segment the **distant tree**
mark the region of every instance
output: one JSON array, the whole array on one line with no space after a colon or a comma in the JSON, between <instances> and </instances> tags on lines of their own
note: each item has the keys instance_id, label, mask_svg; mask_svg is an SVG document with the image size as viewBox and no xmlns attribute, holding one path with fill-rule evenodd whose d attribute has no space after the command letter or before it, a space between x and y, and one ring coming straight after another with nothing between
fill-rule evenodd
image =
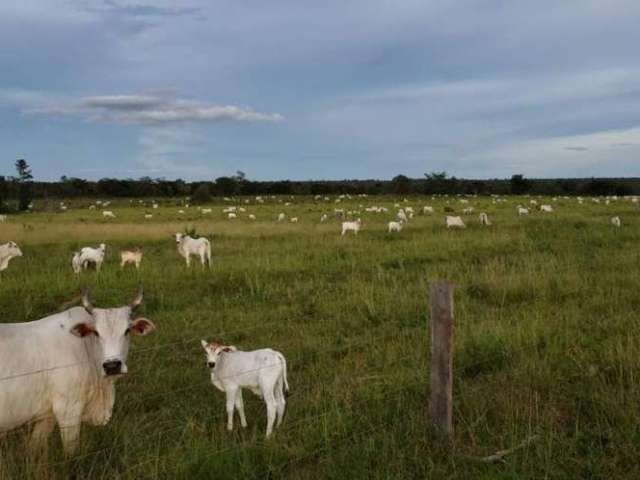
<instances>
[{"instance_id":1,"label":"distant tree","mask_svg":"<svg viewBox=\"0 0 640 480\"><path fill-rule=\"evenodd\" d=\"M215 183L216 193L220 195L228 196L232 196L237 194L239 189L239 182L237 176L228 177L226 176L216 178Z\"/></svg>"},{"instance_id":2,"label":"distant tree","mask_svg":"<svg viewBox=\"0 0 640 480\"><path fill-rule=\"evenodd\" d=\"M401 174L394 177L391 181L392 183L393 193L398 194L405 194L409 193L411 186L411 180L406 176Z\"/></svg>"},{"instance_id":3,"label":"distant tree","mask_svg":"<svg viewBox=\"0 0 640 480\"><path fill-rule=\"evenodd\" d=\"M192 200L196 203L200 203L200 204L208 202L211 198L211 191L210 186L208 182L203 182L198 185L195 190L192 196Z\"/></svg>"},{"instance_id":4,"label":"distant tree","mask_svg":"<svg viewBox=\"0 0 640 480\"><path fill-rule=\"evenodd\" d=\"M5 176L0 176L0 213L5 211L6 207L5 203L7 196L7 182Z\"/></svg>"},{"instance_id":5,"label":"distant tree","mask_svg":"<svg viewBox=\"0 0 640 480\"><path fill-rule=\"evenodd\" d=\"M530 192L532 188L532 183L528 180L521 174L516 174L512 176L510 181L511 193L515 195L520 195L525 194Z\"/></svg>"},{"instance_id":6,"label":"distant tree","mask_svg":"<svg viewBox=\"0 0 640 480\"><path fill-rule=\"evenodd\" d=\"M18 174L15 180L19 186L19 197L18 208L21 212L27 210L32 200L32 181L33 177L31 169L25 159L18 159L15 163L15 167Z\"/></svg>"}]
</instances>

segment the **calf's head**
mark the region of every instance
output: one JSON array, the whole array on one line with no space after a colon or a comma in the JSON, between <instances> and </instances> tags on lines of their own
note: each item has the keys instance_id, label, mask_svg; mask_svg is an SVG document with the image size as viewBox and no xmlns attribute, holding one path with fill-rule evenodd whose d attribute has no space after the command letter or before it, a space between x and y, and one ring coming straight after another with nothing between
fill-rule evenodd
<instances>
[{"instance_id":1,"label":"calf's head","mask_svg":"<svg viewBox=\"0 0 640 480\"><path fill-rule=\"evenodd\" d=\"M90 321L78 323L72 327L71 333L81 338L93 336L95 341L99 346L99 361L104 377L126 374L128 370L126 364L129 347L130 335L144 336L154 331L156 326L149 320L141 317L132 320L132 314L136 307L141 304L143 297L143 291L141 286L139 291L129 305L117 308L95 308L90 301L87 290L83 293L82 300L83 307L92 317Z\"/></svg>"},{"instance_id":2,"label":"calf's head","mask_svg":"<svg viewBox=\"0 0 640 480\"><path fill-rule=\"evenodd\" d=\"M9 242L5 244L6 249L6 253L11 257L19 257L23 255L21 250L15 242L11 241L9 241Z\"/></svg>"},{"instance_id":3,"label":"calf's head","mask_svg":"<svg viewBox=\"0 0 640 480\"><path fill-rule=\"evenodd\" d=\"M209 343L205 340L201 340L201 345L205 351L206 357L206 363L209 368L214 368L219 358L223 353L227 353L237 351L237 348L234 346L224 345L214 342Z\"/></svg>"}]
</instances>

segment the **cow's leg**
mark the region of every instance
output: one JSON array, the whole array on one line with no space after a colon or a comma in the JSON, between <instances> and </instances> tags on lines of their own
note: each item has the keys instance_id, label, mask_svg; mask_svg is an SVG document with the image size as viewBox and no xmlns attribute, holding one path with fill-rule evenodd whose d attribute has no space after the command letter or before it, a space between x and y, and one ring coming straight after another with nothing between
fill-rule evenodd
<instances>
[{"instance_id":1,"label":"cow's leg","mask_svg":"<svg viewBox=\"0 0 640 480\"><path fill-rule=\"evenodd\" d=\"M48 439L55 426L55 418L51 415L41 419L35 424L30 437L28 446L31 451L45 451L48 444Z\"/></svg>"},{"instance_id":2,"label":"cow's leg","mask_svg":"<svg viewBox=\"0 0 640 480\"><path fill-rule=\"evenodd\" d=\"M67 456L72 455L77 449L79 441L82 413L84 405L77 402L72 402L67 399L62 398L53 402L53 409L59 428L64 451Z\"/></svg>"},{"instance_id":3,"label":"cow's leg","mask_svg":"<svg viewBox=\"0 0 640 480\"><path fill-rule=\"evenodd\" d=\"M237 391L237 387L230 387L225 389L226 395L226 402L227 418L227 430L232 432L233 428L233 418L236 399Z\"/></svg>"},{"instance_id":4,"label":"cow's leg","mask_svg":"<svg viewBox=\"0 0 640 480\"><path fill-rule=\"evenodd\" d=\"M190 254L187 254L185 258L186 262L186 266L189 267L190 265Z\"/></svg>"},{"instance_id":5,"label":"cow's leg","mask_svg":"<svg viewBox=\"0 0 640 480\"><path fill-rule=\"evenodd\" d=\"M247 428L247 423L244 410L243 398L242 394L242 390L243 389L239 388L236 395L235 402L235 407L238 412L240 419L242 428Z\"/></svg>"},{"instance_id":6,"label":"cow's leg","mask_svg":"<svg viewBox=\"0 0 640 480\"><path fill-rule=\"evenodd\" d=\"M273 427L276 417L276 402L273 393L273 388L263 390L264 394L264 400L266 404L267 412L267 420L266 437L269 438L272 433Z\"/></svg>"},{"instance_id":7,"label":"cow's leg","mask_svg":"<svg viewBox=\"0 0 640 480\"><path fill-rule=\"evenodd\" d=\"M201 254L200 252L201 266L203 270L205 266L205 254L203 251Z\"/></svg>"},{"instance_id":8,"label":"cow's leg","mask_svg":"<svg viewBox=\"0 0 640 480\"><path fill-rule=\"evenodd\" d=\"M277 419L276 426L279 427L283 421L286 404L286 402L283 390L284 386L282 377L280 377L276 383L274 393L275 398L276 402L276 407Z\"/></svg>"}]
</instances>

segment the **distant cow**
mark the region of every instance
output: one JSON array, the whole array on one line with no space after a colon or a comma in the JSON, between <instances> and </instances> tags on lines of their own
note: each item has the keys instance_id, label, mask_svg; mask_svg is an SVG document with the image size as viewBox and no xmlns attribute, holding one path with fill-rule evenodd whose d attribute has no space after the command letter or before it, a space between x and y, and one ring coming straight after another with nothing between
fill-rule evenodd
<instances>
[{"instance_id":1,"label":"distant cow","mask_svg":"<svg viewBox=\"0 0 640 480\"><path fill-rule=\"evenodd\" d=\"M361 226L361 220L359 217L356 221L352 221L342 222L342 230L341 235L344 236L347 232L352 231L356 236L360 230Z\"/></svg>"},{"instance_id":2,"label":"distant cow","mask_svg":"<svg viewBox=\"0 0 640 480\"><path fill-rule=\"evenodd\" d=\"M240 351L234 346L227 346L216 343L211 343L201 340L201 344L206 353L212 384L226 395L227 425L229 431L233 431L233 422L234 408L238 412L242 427L247 426L241 389L246 388L265 400L267 411L267 419L266 438L270 437L277 417L276 426L280 426L283 419L286 405L285 392L289 390L286 371L287 367L285 358L280 352L270 349L263 349L252 351Z\"/></svg>"},{"instance_id":3,"label":"distant cow","mask_svg":"<svg viewBox=\"0 0 640 480\"><path fill-rule=\"evenodd\" d=\"M401 232L403 222L391 221L389 222L388 223L388 233L397 232Z\"/></svg>"},{"instance_id":4,"label":"distant cow","mask_svg":"<svg viewBox=\"0 0 640 480\"><path fill-rule=\"evenodd\" d=\"M104 210L106 211L102 211L102 214L104 218L116 218L115 214L111 211L110 211Z\"/></svg>"},{"instance_id":5,"label":"distant cow","mask_svg":"<svg viewBox=\"0 0 640 480\"><path fill-rule=\"evenodd\" d=\"M106 245L103 243L96 248L90 247L86 247L82 248L79 252L79 262L82 267L86 269L91 262L95 265L96 271L100 271L102 263L103 263L106 251Z\"/></svg>"},{"instance_id":6,"label":"distant cow","mask_svg":"<svg viewBox=\"0 0 640 480\"><path fill-rule=\"evenodd\" d=\"M616 227L619 228L621 227L621 221L620 217L616 216L611 218L611 224Z\"/></svg>"},{"instance_id":7,"label":"distant cow","mask_svg":"<svg viewBox=\"0 0 640 480\"><path fill-rule=\"evenodd\" d=\"M7 270L9 263L13 258L20 257L23 255L21 250L15 242L10 241L0 246L0 271Z\"/></svg>"},{"instance_id":8,"label":"distant cow","mask_svg":"<svg viewBox=\"0 0 640 480\"><path fill-rule=\"evenodd\" d=\"M140 269L139 268L143 255L143 251L139 247L133 250L124 250L120 252L121 261L120 265L122 269L126 264L131 263L135 265L136 269Z\"/></svg>"},{"instance_id":9,"label":"distant cow","mask_svg":"<svg viewBox=\"0 0 640 480\"><path fill-rule=\"evenodd\" d=\"M446 223L446 227L447 229L454 228L466 228L466 227L461 217L457 216L446 216L445 223Z\"/></svg>"},{"instance_id":10,"label":"distant cow","mask_svg":"<svg viewBox=\"0 0 640 480\"><path fill-rule=\"evenodd\" d=\"M488 216L485 212L481 212L483 213L480 213L479 218L480 224L484 226L490 226L491 224L490 220L489 220Z\"/></svg>"},{"instance_id":11,"label":"distant cow","mask_svg":"<svg viewBox=\"0 0 640 480\"><path fill-rule=\"evenodd\" d=\"M204 267L206 262L211 268L211 247L210 242L207 238L203 237L195 239L187 235L180 233L176 233L175 238L178 252L185 260L187 267L190 266L190 256L196 256L200 257L202 267Z\"/></svg>"},{"instance_id":12,"label":"distant cow","mask_svg":"<svg viewBox=\"0 0 640 480\"><path fill-rule=\"evenodd\" d=\"M2 383L0 390L0 432L4 432L29 424L33 425L30 446L34 448L46 447L48 437L57 423L59 427L64 449L67 454L73 454L78 447L81 424L104 425L111 419L115 398L115 380L127 373L127 357L130 334L144 336L156 329L152 322L145 318L132 319L132 312L142 302L143 294L141 289L129 305L117 308L94 308L86 292L82 296L83 307L76 307L32 322L0 324L0 376Z\"/></svg>"}]
</instances>

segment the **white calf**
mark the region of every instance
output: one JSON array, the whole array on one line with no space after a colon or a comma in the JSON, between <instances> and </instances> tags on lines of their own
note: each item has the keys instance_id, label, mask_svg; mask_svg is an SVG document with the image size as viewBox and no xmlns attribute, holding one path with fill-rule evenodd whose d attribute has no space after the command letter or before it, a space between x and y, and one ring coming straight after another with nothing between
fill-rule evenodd
<instances>
[{"instance_id":1,"label":"white calf","mask_svg":"<svg viewBox=\"0 0 640 480\"><path fill-rule=\"evenodd\" d=\"M291 223L296 223L298 222L298 218L296 217L292 217L290 220Z\"/></svg>"},{"instance_id":2,"label":"white calf","mask_svg":"<svg viewBox=\"0 0 640 480\"><path fill-rule=\"evenodd\" d=\"M120 252L121 261L120 265L122 269L126 264L131 263L135 265L136 269L140 269L139 268L143 255L143 251L139 247L134 250L124 250Z\"/></svg>"},{"instance_id":3,"label":"white calf","mask_svg":"<svg viewBox=\"0 0 640 480\"><path fill-rule=\"evenodd\" d=\"M81 266L86 269L91 262L95 265L96 271L100 271L101 266L104 260L105 253L106 249L106 245L103 243L97 248L89 247L85 247L80 250L79 260L78 260Z\"/></svg>"},{"instance_id":4,"label":"white calf","mask_svg":"<svg viewBox=\"0 0 640 480\"><path fill-rule=\"evenodd\" d=\"M423 209L423 214L427 214L434 213L434 208L430 206L424 206Z\"/></svg>"},{"instance_id":5,"label":"white calf","mask_svg":"<svg viewBox=\"0 0 640 480\"><path fill-rule=\"evenodd\" d=\"M115 214L111 211L105 211L107 210L103 211L102 212L103 218L116 218Z\"/></svg>"},{"instance_id":6,"label":"white calf","mask_svg":"<svg viewBox=\"0 0 640 480\"><path fill-rule=\"evenodd\" d=\"M529 214L529 210L526 208L519 206L517 208L517 212L519 216L527 215Z\"/></svg>"},{"instance_id":7,"label":"white calf","mask_svg":"<svg viewBox=\"0 0 640 480\"><path fill-rule=\"evenodd\" d=\"M233 422L234 408L238 412L242 427L247 426L241 389L246 388L265 400L267 411L267 418L266 437L269 438L272 434L274 423L279 427L283 419L286 405L285 392L289 390L286 373L287 367L285 358L280 352L270 349L263 349L252 351L240 351L234 346L226 346L201 340L201 344L206 353L208 366L210 370L212 384L226 395L227 427L228 431L233 431Z\"/></svg>"},{"instance_id":8,"label":"white calf","mask_svg":"<svg viewBox=\"0 0 640 480\"><path fill-rule=\"evenodd\" d=\"M397 232L401 232L402 228L402 222L390 221L388 224L388 233Z\"/></svg>"},{"instance_id":9,"label":"white calf","mask_svg":"<svg viewBox=\"0 0 640 480\"><path fill-rule=\"evenodd\" d=\"M20 249L16 243L12 241L8 241L10 242L0 245L0 271L7 269L10 261L11 260L16 257L21 257L22 253Z\"/></svg>"},{"instance_id":10,"label":"white calf","mask_svg":"<svg viewBox=\"0 0 640 480\"><path fill-rule=\"evenodd\" d=\"M236 219L237 217L236 213L230 212L226 215L228 215L228 219Z\"/></svg>"},{"instance_id":11,"label":"white calf","mask_svg":"<svg viewBox=\"0 0 640 480\"><path fill-rule=\"evenodd\" d=\"M71 263L74 273L78 274L80 273L82 268L82 264L80 260L80 252L78 251L79 252L74 252Z\"/></svg>"},{"instance_id":12,"label":"white calf","mask_svg":"<svg viewBox=\"0 0 640 480\"><path fill-rule=\"evenodd\" d=\"M620 217L616 216L611 218L611 224L616 227L619 228L621 227L621 221Z\"/></svg>"},{"instance_id":13,"label":"white calf","mask_svg":"<svg viewBox=\"0 0 640 480\"><path fill-rule=\"evenodd\" d=\"M466 227L461 217L457 216L446 216L446 227L447 229L452 228L466 228Z\"/></svg>"},{"instance_id":14,"label":"white calf","mask_svg":"<svg viewBox=\"0 0 640 480\"><path fill-rule=\"evenodd\" d=\"M544 204L539 207L541 212L547 213L551 213L554 211L552 206L550 205Z\"/></svg>"},{"instance_id":15,"label":"white calf","mask_svg":"<svg viewBox=\"0 0 640 480\"><path fill-rule=\"evenodd\" d=\"M287 216L283 213L279 213L277 219L278 222L284 221L286 217Z\"/></svg>"},{"instance_id":16,"label":"white calf","mask_svg":"<svg viewBox=\"0 0 640 480\"><path fill-rule=\"evenodd\" d=\"M359 218L355 221L342 222L342 231L341 235L343 236L349 231L353 231L355 235L357 235L361 227L361 219Z\"/></svg>"}]
</instances>

